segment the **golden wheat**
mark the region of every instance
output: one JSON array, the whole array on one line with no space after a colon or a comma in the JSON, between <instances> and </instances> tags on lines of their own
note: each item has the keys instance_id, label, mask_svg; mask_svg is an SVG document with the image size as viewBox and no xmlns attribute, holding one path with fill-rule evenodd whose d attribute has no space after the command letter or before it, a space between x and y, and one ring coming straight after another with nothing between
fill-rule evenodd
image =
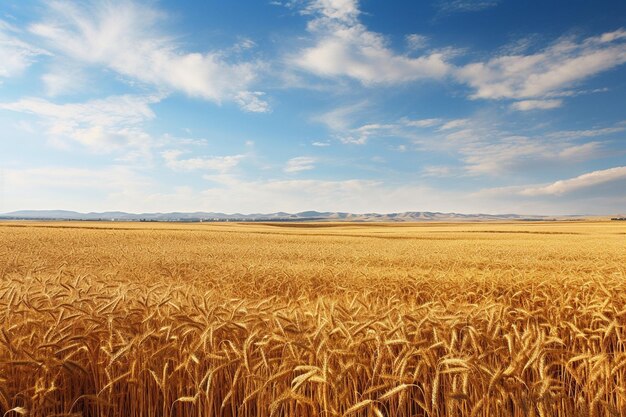
<instances>
[{"instance_id":1,"label":"golden wheat","mask_svg":"<svg viewBox=\"0 0 626 417\"><path fill-rule=\"evenodd\" d=\"M623 227L609 222L389 225L319 224L299 225L78 223L0 223L0 415L59 416L321 416L626 416L626 240Z\"/></svg>"}]
</instances>

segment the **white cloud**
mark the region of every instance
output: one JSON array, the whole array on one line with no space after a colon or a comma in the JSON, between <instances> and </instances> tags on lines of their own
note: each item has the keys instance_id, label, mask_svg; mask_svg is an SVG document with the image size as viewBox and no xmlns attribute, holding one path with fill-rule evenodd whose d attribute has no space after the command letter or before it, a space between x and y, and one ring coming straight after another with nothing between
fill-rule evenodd
<instances>
[{"instance_id":1,"label":"white cloud","mask_svg":"<svg viewBox=\"0 0 626 417\"><path fill-rule=\"evenodd\" d=\"M422 175L426 177L447 177L453 175L453 169L448 166L427 166L422 169Z\"/></svg>"},{"instance_id":2,"label":"white cloud","mask_svg":"<svg viewBox=\"0 0 626 417\"><path fill-rule=\"evenodd\" d=\"M518 193L521 195L528 196L551 195L560 195L567 194L572 192L597 186L604 184L621 180L626 180L626 166L622 166L608 169L590 172L571 179L562 180L543 186L525 188Z\"/></svg>"},{"instance_id":3,"label":"white cloud","mask_svg":"<svg viewBox=\"0 0 626 417\"><path fill-rule=\"evenodd\" d=\"M255 48L257 45L252 39L246 38L241 38L232 48L232 50L237 53L239 53Z\"/></svg>"},{"instance_id":4,"label":"white cloud","mask_svg":"<svg viewBox=\"0 0 626 417\"><path fill-rule=\"evenodd\" d=\"M234 100L241 103L240 93L246 95L262 64L257 62L228 62L223 54L218 51L200 53L183 51L175 40L159 30L164 20L164 14L156 9L124 0L114 0L105 2L92 2L85 6L80 6L75 2L61 1L51 2L45 20L30 26L30 31L44 39L51 49L84 64L103 65L130 79L153 85L162 90L172 90L219 103L224 100ZM257 109L249 100L243 100L243 106L250 111L249 105Z\"/></svg>"},{"instance_id":5,"label":"white cloud","mask_svg":"<svg viewBox=\"0 0 626 417\"><path fill-rule=\"evenodd\" d=\"M548 100L525 100L516 102L511 105L511 109L522 111L526 111L539 109L543 110L557 108L561 106L563 102L559 99L550 99Z\"/></svg>"},{"instance_id":6,"label":"white cloud","mask_svg":"<svg viewBox=\"0 0 626 417\"><path fill-rule=\"evenodd\" d=\"M159 145L166 146L183 146L202 147L208 145L210 141L208 139L199 137L182 137L174 136L168 133L166 133L159 137ZM190 134L192 132L188 129L183 129L186 133Z\"/></svg>"},{"instance_id":7,"label":"white cloud","mask_svg":"<svg viewBox=\"0 0 626 417\"><path fill-rule=\"evenodd\" d=\"M332 133L334 137L342 143L354 145L364 145L373 137L382 137L391 136L397 133L398 129L403 126L431 126L440 123L439 119L410 120L405 118L401 119L398 123L371 123L359 124L358 122L364 119L364 113L369 113L367 110L368 102L362 102L353 105L343 106L314 117L313 121L319 122L325 125Z\"/></svg>"},{"instance_id":8,"label":"white cloud","mask_svg":"<svg viewBox=\"0 0 626 417\"><path fill-rule=\"evenodd\" d=\"M406 119L402 120L402 123L408 126L412 126L424 128L436 126L441 124L442 123L442 119L436 118L431 118L427 119L423 119L415 120Z\"/></svg>"},{"instance_id":9,"label":"white cloud","mask_svg":"<svg viewBox=\"0 0 626 417\"><path fill-rule=\"evenodd\" d=\"M532 47L538 44L541 40L539 34L532 34L515 38L498 48L497 55L520 55L528 51Z\"/></svg>"},{"instance_id":10,"label":"white cloud","mask_svg":"<svg viewBox=\"0 0 626 417\"><path fill-rule=\"evenodd\" d=\"M410 34L405 36L406 42L409 50L414 51L420 50L426 48L428 44L428 37L423 35L417 34Z\"/></svg>"},{"instance_id":11,"label":"white cloud","mask_svg":"<svg viewBox=\"0 0 626 417\"><path fill-rule=\"evenodd\" d=\"M292 173L315 169L315 165L316 159L311 157L302 156L300 157L296 157L288 160L284 170L287 173Z\"/></svg>"},{"instance_id":12,"label":"white cloud","mask_svg":"<svg viewBox=\"0 0 626 417\"><path fill-rule=\"evenodd\" d=\"M74 92L80 92L84 93L86 88L87 78L84 73L80 68L74 66L58 65L50 71L42 75L41 79L44 84L46 95L52 97Z\"/></svg>"},{"instance_id":13,"label":"white cloud","mask_svg":"<svg viewBox=\"0 0 626 417\"><path fill-rule=\"evenodd\" d=\"M603 141L596 141L580 143L579 139L594 136L599 136L626 129L621 123L609 128L598 128L585 131L547 132L537 135L532 128L527 132L516 128L517 135L502 128L502 122L487 114L486 117L479 117L447 120L438 118L436 123L426 123L429 128L423 128L413 121L403 118L388 131L394 135L414 142L420 150L432 153L441 153L458 158L460 165L457 169L458 174L465 173L471 175L493 175L529 173L543 171L551 167L565 166L574 162L581 162L600 157L606 152ZM419 130L412 129L417 126Z\"/></svg>"},{"instance_id":14,"label":"white cloud","mask_svg":"<svg viewBox=\"0 0 626 417\"><path fill-rule=\"evenodd\" d=\"M303 14L320 14L326 18L335 20L349 24L356 23L360 12L358 8L358 0L314 0L316 1L311 1L303 11Z\"/></svg>"},{"instance_id":15,"label":"white cloud","mask_svg":"<svg viewBox=\"0 0 626 417\"><path fill-rule=\"evenodd\" d=\"M439 118L417 119L402 118L388 123L372 123L358 124L369 117L368 112L364 112L362 107L341 107L324 114L316 119L326 124L331 131L333 137L343 143L363 145L374 139L388 138L401 139L413 144L412 148L420 152L444 155L448 158L456 158L458 165L454 175L494 175L536 173L552 168L562 167L568 164L596 159L606 154L605 141L596 141L581 143L580 139L626 131L626 122L622 122L610 127L600 127L588 130L545 132L538 134L533 128L525 129L516 127L511 131L504 129L502 121L490 114L469 118L449 119ZM428 177L446 173L430 171L425 173ZM406 144L401 144L393 150L406 150Z\"/></svg>"},{"instance_id":16,"label":"white cloud","mask_svg":"<svg viewBox=\"0 0 626 417\"><path fill-rule=\"evenodd\" d=\"M334 131L339 131L349 129L362 111L367 108L368 104L367 102L360 102L355 104L338 107L330 111L321 114L313 118L313 121L322 123L330 129Z\"/></svg>"},{"instance_id":17,"label":"white cloud","mask_svg":"<svg viewBox=\"0 0 626 417\"><path fill-rule=\"evenodd\" d=\"M522 172L527 170L538 169L544 170L551 164L570 164L574 159L578 162L596 158L601 145L596 143L586 146L563 144L552 144L536 139L521 137L502 138L497 143L465 146L461 151L463 160L466 164L466 171L472 174L501 174L507 172Z\"/></svg>"},{"instance_id":18,"label":"white cloud","mask_svg":"<svg viewBox=\"0 0 626 417\"><path fill-rule=\"evenodd\" d=\"M602 146L601 142L592 141L594 142L589 142L579 145L575 145L569 146L561 150L558 154L559 158L569 161L573 162L578 161L583 161L598 154Z\"/></svg>"},{"instance_id":19,"label":"white cloud","mask_svg":"<svg viewBox=\"0 0 626 417\"><path fill-rule=\"evenodd\" d=\"M609 135L626 131L626 122L621 122L612 127L607 127L590 129L582 130L570 130L554 132L548 134L549 137L557 139L573 139L588 138Z\"/></svg>"},{"instance_id":20,"label":"white cloud","mask_svg":"<svg viewBox=\"0 0 626 417\"><path fill-rule=\"evenodd\" d=\"M37 48L19 39L20 30L0 19L0 78L6 78L16 76L20 74L34 62L37 56L48 54L44 50Z\"/></svg>"},{"instance_id":21,"label":"white cloud","mask_svg":"<svg viewBox=\"0 0 626 417\"><path fill-rule=\"evenodd\" d=\"M318 147L326 147L330 146L330 143L325 141L316 141L311 143L313 144L311 145Z\"/></svg>"},{"instance_id":22,"label":"white cloud","mask_svg":"<svg viewBox=\"0 0 626 417\"><path fill-rule=\"evenodd\" d=\"M337 77L346 76L357 80L366 85L377 84L394 84L428 78L441 78L447 74L449 70L445 54L441 52L435 52L417 57L396 54L389 48L383 36L368 30L358 19L360 13L357 0L312 0L304 12L312 14L316 17L308 23L308 31L314 36L314 45L304 49L288 59L294 66L322 77Z\"/></svg>"},{"instance_id":23,"label":"white cloud","mask_svg":"<svg viewBox=\"0 0 626 417\"><path fill-rule=\"evenodd\" d=\"M218 171L222 173L228 172L237 166L246 155L213 156L211 157L198 157L183 159L179 159L185 152L177 150L169 150L161 153L167 167L175 171L185 172L197 170L209 170Z\"/></svg>"},{"instance_id":24,"label":"white cloud","mask_svg":"<svg viewBox=\"0 0 626 417\"><path fill-rule=\"evenodd\" d=\"M149 105L160 100L158 96L142 96L125 95L114 96L99 100L92 100L82 103L56 104L46 100L37 98L26 98L10 103L0 103L0 109L15 111L35 115L40 119L51 142L61 146L68 146L72 143L78 143L93 151L102 152L107 152L131 149L137 151L146 152L152 144L151 138L142 128L142 123L156 117Z\"/></svg>"},{"instance_id":25,"label":"white cloud","mask_svg":"<svg viewBox=\"0 0 626 417\"><path fill-rule=\"evenodd\" d=\"M506 55L493 58L488 61L468 64L456 71L457 78L461 81L469 84L475 91L471 98L476 99L538 99L566 93L566 89L587 78L620 65L626 62L626 31L619 30L594 37L590 37L579 42L571 39L562 39L537 53L529 55ZM524 111L524 105L520 105Z\"/></svg>"},{"instance_id":26,"label":"white cloud","mask_svg":"<svg viewBox=\"0 0 626 417\"><path fill-rule=\"evenodd\" d=\"M444 136L445 140L435 139L434 143L425 145L435 149L446 150L455 152L464 164L465 171L471 175L498 175L514 172L531 172L536 169L544 170L549 167L567 164L598 158L604 146L601 142L591 142L583 144L578 144L568 140L551 140L544 136L536 136L512 135L506 131L502 131L491 121L468 120L464 126L458 130L454 130Z\"/></svg>"},{"instance_id":27,"label":"white cloud","mask_svg":"<svg viewBox=\"0 0 626 417\"><path fill-rule=\"evenodd\" d=\"M395 127L393 124L378 124L375 123L371 124L367 124L350 130L337 136L341 142L345 144L365 145L371 137L379 137L388 136Z\"/></svg>"},{"instance_id":28,"label":"white cloud","mask_svg":"<svg viewBox=\"0 0 626 417\"><path fill-rule=\"evenodd\" d=\"M260 92L243 91L236 94L235 100L242 109L249 112L262 113L266 113L270 111L270 104L260 98L266 93Z\"/></svg>"},{"instance_id":29,"label":"white cloud","mask_svg":"<svg viewBox=\"0 0 626 417\"><path fill-rule=\"evenodd\" d=\"M441 131L450 130L459 128L463 127L467 125L469 121L469 119L454 119L444 123L439 129Z\"/></svg>"}]
</instances>

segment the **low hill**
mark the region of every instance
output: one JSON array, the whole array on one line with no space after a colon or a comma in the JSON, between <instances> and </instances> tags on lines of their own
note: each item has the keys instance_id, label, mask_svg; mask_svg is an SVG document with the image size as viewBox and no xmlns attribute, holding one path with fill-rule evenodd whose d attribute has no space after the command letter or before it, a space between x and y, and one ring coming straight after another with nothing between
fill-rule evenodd
<instances>
[{"instance_id":1,"label":"low hill","mask_svg":"<svg viewBox=\"0 0 626 417\"><path fill-rule=\"evenodd\" d=\"M376 221L399 222L445 221L480 221L521 220L534 221L565 219L577 219L584 218L584 216L553 216L506 214L472 214L429 212L421 212L417 211L394 213L357 213L305 211L296 213L276 212L278 213L232 214L209 212L181 212L159 213L130 213L115 211L82 213L64 210L21 210L0 215L0 219L29 220L90 220L113 221L185 221L189 222L198 221L312 221L352 221L371 222Z\"/></svg>"}]
</instances>

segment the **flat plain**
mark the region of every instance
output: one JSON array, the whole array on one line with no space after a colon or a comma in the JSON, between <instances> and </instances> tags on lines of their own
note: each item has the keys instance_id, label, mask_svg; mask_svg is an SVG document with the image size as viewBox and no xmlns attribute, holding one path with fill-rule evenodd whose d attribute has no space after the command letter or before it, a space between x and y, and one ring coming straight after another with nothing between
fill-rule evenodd
<instances>
[{"instance_id":1,"label":"flat plain","mask_svg":"<svg viewBox=\"0 0 626 417\"><path fill-rule=\"evenodd\" d=\"M259 224L206 223L0 222L0 415L66 416L626 416L626 227L622 222L563 222L374 224L334 223L281 223Z\"/></svg>"}]
</instances>

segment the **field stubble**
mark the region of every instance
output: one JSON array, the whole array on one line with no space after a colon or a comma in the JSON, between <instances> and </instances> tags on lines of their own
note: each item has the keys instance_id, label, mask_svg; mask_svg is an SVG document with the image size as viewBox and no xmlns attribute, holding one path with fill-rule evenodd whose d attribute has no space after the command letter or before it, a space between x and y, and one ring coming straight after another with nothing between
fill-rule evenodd
<instances>
[{"instance_id":1,"label":"field stubble","mask_svg":"<svg viewBox=\"0 0 626 417\"><path fill-rule=\"evenodd\" d=\"M216 224L0 223L0 415L68 416L626 416L626 245L623 227L608 222L515 224L335 225L329 227Z\"/></svg>"}]
</instances>

